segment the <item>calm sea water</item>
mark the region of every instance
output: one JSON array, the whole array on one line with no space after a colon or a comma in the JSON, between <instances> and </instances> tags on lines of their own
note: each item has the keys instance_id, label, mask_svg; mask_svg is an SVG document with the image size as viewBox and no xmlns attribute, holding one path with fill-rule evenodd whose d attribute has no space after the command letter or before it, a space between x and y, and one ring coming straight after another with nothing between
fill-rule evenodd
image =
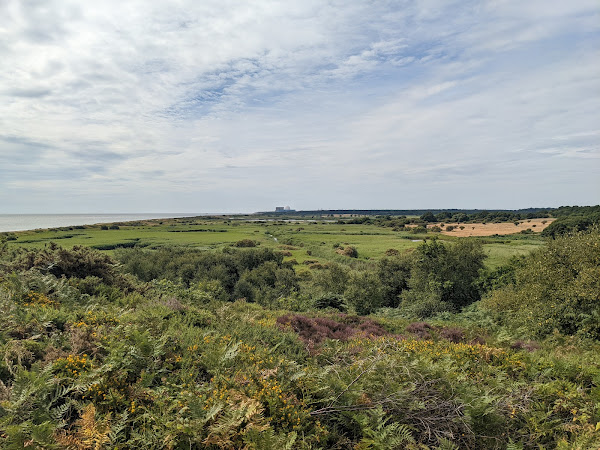
<instances>
[{"instance_id":1,"label":"calm sea water","mask_svg":"<svg viewBox=\"0 0 600 450\"><path fill-rule=\"evenodd\" d=\"M0 214L0 232L29 230L43 228L49 228L102 223L120 222L151 219L198 216L204 214L186 214L164 213L150 213L146 214L43 214L39 215L33 214Z\"/></svg>"}]
</instances>

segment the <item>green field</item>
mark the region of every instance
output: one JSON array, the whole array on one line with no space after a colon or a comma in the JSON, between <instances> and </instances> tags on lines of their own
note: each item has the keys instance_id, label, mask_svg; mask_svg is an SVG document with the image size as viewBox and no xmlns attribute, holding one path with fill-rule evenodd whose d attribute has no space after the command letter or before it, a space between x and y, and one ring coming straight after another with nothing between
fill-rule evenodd
<instances>
[{"instance_id":1,"label":"green field","mask_svg":"<svg viewBox=\"0 0 600 450\"><path fill-rule=\"evenodd\" d=\"M81 227L67 227L44 230L25 231L14 233L17 239L8 242L9 247L40 248L53 242L65 247L82 245L110 252L116 248L136 246L150 248L169 246L181 246L202 249L213 249L233 245L237 242L246 239L254 240L257 245L290 252L292 256L286 256L286 260L294 259L301 265L307 261L323 262L332 260L344 263L360 264L379 259L390 249L406 252L417 247L422 240L434 238L449 241L458 239L436 233L416 234L406 231L396 232L391 229L374 225L357 225L323 221L283 221L247 219L201 218L165 219L131 223L120 223L117 229L101 229L101 225L92 225ZM545 239L535 235L511 235L470 239L482 239L487 256L486 265L492 269L506 263L514 256L524 255L544 245ZM359 257L352 261L336 252L334 245L356 247Z\"/></svg>"}]
</instances>

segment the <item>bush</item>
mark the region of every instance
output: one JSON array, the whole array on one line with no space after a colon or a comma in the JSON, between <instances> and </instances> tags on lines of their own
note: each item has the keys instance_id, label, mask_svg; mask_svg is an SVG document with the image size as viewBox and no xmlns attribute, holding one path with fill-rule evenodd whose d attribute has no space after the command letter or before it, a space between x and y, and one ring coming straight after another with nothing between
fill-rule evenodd
<instances>
[{"instance_id":1,"label":"bush","mask_svg":"<svg viewBox=\"0 0 600 450\"><path fill-rule=\"evenodd\" d=\"M283 256L280 252L269 249L238 249L226 246L222 251L204 251L191 249L171 248L164 248L154 251L135 249L122 250L116 254L122 263L123 270L134 274L144 281L150 281L154 279L164 279L176 282L182 282L186 288L200 282L217 281L231 301L251 294L248 286L261 289L266 290L273 288L277 290L273 295L281 293L287 294L290 290L297 287L293 270L286 266L283 262ZM245 282L236 289L237 282L245 276ZM265 282L259 281L260 273L264 275ZM259 273L252 275L253 270L259 270ZM262 266L266 263L273 263L272 265Z\"/></svg>"},{"instance_id":2,"label":"bush","mask_svg":"<svg viewBox=\"0 0 600 450\"><path fill-rule=\"evenodd\" d=\"M410 277L412 262L412 258L409 254L399 255L383 258L378 262L377 269L377 275L381 286L382 306L391 307L397 307L400 302L400 296L403 291L408 288L408 281Z\"/></svg>"},{"instance_id":3,"label":"bush","mask_svg":"<svg viewBox=\"0 0 600 450\"><path fill-rule=\"evenodd\" d=\"M559 236L563 236L575 232L586 231L595 225L600 223L600 212L592 213L586 216L573 216L561 217L553 222L542 231L542 236L555 238Z\"/></svg>"},{"instance_id":4,"label":"bush","mask_svg":"<svg viewBox=\"0 0 600 450\"><path fill-rule=\"evenodd\" d=\"M461 240L451 245L445 245L435 239L430 242L424 242L415 250L411 266L411 273L408 282L408 288L402 292L402 308L418 317L427 317L438 312L458 310L480 299L479 275L485 258L481 242L470 240Z\"/></svg>"},{"instance_id":5,"label":"bush","mask_svg":"<svg viewBox=\"0 0 600 450\"><path fill-rule=\"evenodd\" d=\"M515 269L514 276L515 282L493 292L482 302L482 306L503 316L507 317L514 326L520 326L536 336L547 336L555 330L567 335L577 334L595 339L600 339L600 304L598 300L600 291L600 230L596 227L590 231L557 237L549 243L547 247L536 251L529 255Z\"/></svg>"},{"instance_id":6,"label":"bush","mask_svg":"<svg viewBox=\"0 0 600 450\"><path fill-rule=\"evenodd\" d=\"M233 245L236 247L243 248L247 248L256 247L256 243L254 240L248 239L243 239L238 241Z\"/></svg>"},{"instance_id":7,"label":"bush","mask_svg":"<svg viewBox=\"0 0 600 450\"><path fill-rule=\"evenodd\" d=\"M358 252L356 248L352 246L348 246L346 247L345 247L342 253L345 256L352 258L358 258Z\"/></svg>"},{"instance_id":8,"label":"bush","mask_svg":"<svg viewBox=\"0 0 600 450\"><path fill-rule=\"evenodd\" d=\"M347 306L345 297L343 295L332 293L328 293L320 296L315 299L314 303L314 307L318 309L334 308L342 312L347 312Z\"/></svg>"},{"instance_id":9,"label":"bush","mask_svg":"<svg viewBox=\"0 0 600 450\"><path fill-rule=\"evenodd\" d=\"M21 255L11 264L12 270L27 270L34 269L44 273L49 273L56 277L77 278L96 277L102 280L106 285L112 285L127 289L132 289L132 285L117 269L117 262L108 255L87 247L75 246L71 249L65 249L52 243L48 247L40 250L34 250Z\"/></svg>"},{"instance_id":10,"label":"bush","mask_svg":"<svg viewBox=\"0 0 600 450\"><path fill-rule=\"evenodd\" d=\"M440 337L454 343L458 343L463 342L465 338L465 334L463 329L455 327L443 327L440 331Z\"/></svg>"},{"instance_id":11,"label":"bush","mask_svg":"<svg viewBox=\"0 0 600 450\"><path fill-rule=\"evenodd\" d=\"M349 279L345 295L348 300L349 304L353 307L357 314L364 315L370 314L383 305L383 297L380 280L376 273L372 271L353 271Z\"/></svg>"}]
</instances>

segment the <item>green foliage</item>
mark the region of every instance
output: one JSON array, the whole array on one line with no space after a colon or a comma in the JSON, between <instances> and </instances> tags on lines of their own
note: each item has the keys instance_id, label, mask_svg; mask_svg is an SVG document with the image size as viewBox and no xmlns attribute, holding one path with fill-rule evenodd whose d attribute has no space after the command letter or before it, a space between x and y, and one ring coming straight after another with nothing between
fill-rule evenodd
<instances>
[{"instance_id":1,"label":"green foliage","mask_svg":"<svg viewBox=\"0 0 600 450\"><path fill-rule=\"evenodd\" d=\"M484 274L481 241L457 239L451 245L438 240L422 242L414 252L407 252L402 239L381 244L381 251L400 248L375 261L346 258L335 254L324 233L304 247L281 247L297 256L311 250L318 266L298 265L298 272L284 261L280 251L265 247L204 250L185 248L137 248L116 250L116 260L93 250L49 248L31 253L3 248L0 276L0 448L227 448L282 449L319 448L400 449L597 448L600 417L600 373L597 311L600 273L598 231L554 239L546 248ZM358 234L331 238L350 245ZM343 315L345 309L372 316ZM126 224L104 235L125 232ZM424 323L413 316L436 316ZM379 217L374 222L408 219ZM473 303L485 289L486 300ZM381 238L366 236L363 243Z\"/></svg>"},{"instance_id":2,"label":"green foliage","mask_svg":"<svg viewBox=\"0 0 600 450\"><path fill-rule=\"evenodd\" d=\"M370 410L363 414L357 415L356 420L360 424L363 437L359 442L355 448L361 450L374 449L391 450L407 448L408 444L415 444L415 440L412 435L411 430L407 425L396 422L391 422L392 417L387 417L382 407L379 405L376 409Z\"/></svg>"},{"instance_id":3,"label":"green foliage","mask_svg":"<svg viewBox=\"0 0 600 450\"><path fill-rule=\"evenodd\" d=\"M30 251L22 254L11 264L10 269L15 270L29 270L34 269L57 277L76 278L83 278L91 276L100 278L107 284L129 289L131 287L128 281L116 269L116 262L108 255L84 246L75 246L71 249L66 249L52 243L44 249Z\"/></svg>"},{"instance_id":4,"label":"green foliage","mask_svg":"<svg viewBox=\"0 0 600 450\"><path fill-rule=\"evenodd\" d=\"M397 307L400 302L400 296L402 292L408 288L408 281L410 277L412 262L411 256L407 254L401 255L397 255L383 258L378 262L377 271L377 275L380 281L383 306L390 307Z\"/></svg>"},{"instance_id":5,"label":"green foliage","mask_svg":"<svg viewBox=\"0 0 600 450\"><path fill-rule=\"evenodd\" d=\"M331 293L327 293L319 296L314 300L314 307L318 309L324 309L331 308L336 309L342 312L346 312L348 307L346 301L345 297L339 294Z\"/></svg>"},{"instance_id":6,"label":"green foliage","mask_svg":"<svg viewBox=\"0 0 600 450\"><path fill-rule=\"evenodd\" d=\"M596 225L600 224L600 205L598 206L576 207L560 207L554 211L554 216L559 218L553 222L542 232L542 236L550 237L554 238L560 236L575 232L585 231Z\"/></svg>"},{"instance_id":7,"label":"green foliage","mask_svg":"<svg viewBox=\"0 0 600 450\"><path fill-rule=\"evenodd\" d=\"M244 248L256 247L256 242L250 239L244 239L239 241L238 241L233 245L236 247L246 247Z\"/></svg>"},{"instance_id":8,"label":"green foliage","mask_svg":"<svg viewBox=\"0 0 600 450\"><path fill-rule=\"evenodd\" d=\"M546 336L556 331L569 335L577 334L600 340L600 233L597 227L590 231L559 237L549 243L547 247L533 253L524 260L514 272L515 282L491 293L483 302L483 306L504 316L513 325L527 327L530 332L538 336Z\"/></svg>"},{"instance_id":9,"label":"green foliage","mask_svg":"<svg viewBox=\"0 0 600 450\"><path fill-rule=\"evenodd\" d=\"M557 220L552 223L542 231L542 236L550 237L554 238L568 234L573 232L584 231L596 224L600 223L600 213L597 213L591 216L568 216Z\"/></svg>"},{"instance_id":10,"label":"green foliage","mask_svg":"<svg viewBox=\"0 0 600 450\"><path fill-rule=\"evenodd\" d=\"M415 253L411 268L411 274L408 284L408 290L402 291L402 302L401 307L418 317L426 317L442 311L456 311L480 299L480 292L478 280L485 256L480 242L471 240L461 240L451 245L446 245L435 239L422 243Z\"/></svg>"},{"instance_id":11,"label":"green foliage","mask_svg":"<svg viewBox=\"0 0 600 450\"><path fill-rule=\"evenodd\" d=\"M425 222L436 222L437 220L436 216L431 212L429 211L421 215L420 219Z\"/></svg>"},{"instance_id":12,"label":"green foliage","mask_svg":"<svg viewBox=\"0 0 600 450\"><path fill-rule=\"evenodd\" d=\"M350 270L346 267L335 263L331 263L322 269L316 272L312 276L312 288L316 291L317 295L331 293L343 295L346 289L349 278L349 274Z\"/></svg>"},{"instance_id":13,"label":"green foliage","mask_svg":"<svg viewBox=\"0 0 600 450\"><path fill-rule=\"evenodd\" d=\"M117 255L123 266L123 270L136 276L145 281L160 279L183 283L186 288L195 284L217 282L222 290L224 296L232 300L244 298L250 301L266 296L265 301L287 294L298 288L295 272L283 264L283 255L270 249L240 249L226 248L221 252L206 252L190 249L162 248L158 250L145 250L137 249L122 249Z\"/></svg>"},{"instance_id":14,"label":"green foliage","mask_svg":"<svg viewBox=\"0 0 600 450\"><path fill-rule=\"evenodd\" d=\"M352 271L345 294L349 304L358 314L363 315L370 314L383 305L383 295L380 280L376 273L372 271Z\"/></svg>"}]
</instances>

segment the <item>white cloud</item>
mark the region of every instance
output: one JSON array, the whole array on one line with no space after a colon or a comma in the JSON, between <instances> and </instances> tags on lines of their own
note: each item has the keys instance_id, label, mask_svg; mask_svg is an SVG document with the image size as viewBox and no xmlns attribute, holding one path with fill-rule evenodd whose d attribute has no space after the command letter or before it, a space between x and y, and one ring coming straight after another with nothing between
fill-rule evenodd
<instances>
[{"instance_id":1,"label":"white cloud","mask_svg":"<svg viewBox=\"0 0 600 450\"><path fill-rule=\"evenodd\" d=\"M137 211L155 201L163 202L151 209L212 211L265 209L272 205L258 202L286 198L297 207L522 207L541 200L545 204L598 202L599 95L600 25L597 4L585 0L563 3L501 1L372 3L234 1L178 2L108 1L92 4L62 0L41 2L9 0L0 4L0 61L0 201L6 212L88 211L91 203L101 210ZM528 178L532 187L545 183L545 194L528 196L521 183Z\"/></svg>"}]
</instances>

